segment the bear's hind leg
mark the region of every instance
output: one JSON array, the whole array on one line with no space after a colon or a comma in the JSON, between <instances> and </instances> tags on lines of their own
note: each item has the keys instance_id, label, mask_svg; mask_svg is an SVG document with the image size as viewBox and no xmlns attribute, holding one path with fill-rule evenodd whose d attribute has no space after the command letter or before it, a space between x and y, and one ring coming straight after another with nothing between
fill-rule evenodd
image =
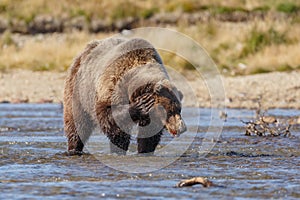
<instances>
[{"instance_id":1,"label":"bear's hind leg","mask_svg":"<svg viewBox=\"0 0 300 200\"><path fill-rule=\"evenodd\" d=\"M65 109L64 120L65 126L65 133L68 140L68 155L81 155L84 147L85 142L87 141L91 133L93 128L93 124L90 119L90 117L86 112L82 111L73 113L74 112L67 111L67 113ZM76 114L75 118L74 114Z\"/></svg>"},{"instance_id":2,"label":"bear's hind leg","mask_svg":"<svg viewBox=\"0 0 300 200\"><path fill-rule=\"evenodd\" d=\"M66 114L64 118L65 130L65 134L68 140L68 155L74 155L81 154L83 149L84 145L79 136L76 130L76 128L73 117L71 116L66 116Z\"/></svg>"}]
</instances>

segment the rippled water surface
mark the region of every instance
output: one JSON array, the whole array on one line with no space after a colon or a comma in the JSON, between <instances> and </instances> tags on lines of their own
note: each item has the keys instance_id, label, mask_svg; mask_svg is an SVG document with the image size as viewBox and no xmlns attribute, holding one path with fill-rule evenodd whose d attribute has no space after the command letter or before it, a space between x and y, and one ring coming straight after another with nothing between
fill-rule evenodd
<instances>
[{"instance_id":1,"label":"rippled water surface","mask_svg":"<svg viewBox=\"0 0 300 200\"><path fill-rule=\"evenodd\" d=\"M126 156L109 155L106 148L92 151L81 156L65 156L66 139L63 135L62 108L56 104L0 104L0 199L38 199L45 198L54 199L87 198L91 199L101 197L105 198L144 199L238 199L268 199L272 198L293 199L300 198L300 128L298 124L291 128L292 137L272 137L244 136L244 125L240 120L250 120L254 115L254 111L239 109L227 109L228 118L224 125L222 134L220 138L215 138L211 141L206 141L207 130L212 131L216 129L208 129L211 123L211 109L184 108L184 117L190 130L180 137L192 138L192 144L187 143L188 139L169 143L173 140L169 134L165 133L158 150L167 145L174 146L177 150L187 145L187 149L181 154L166 152L152 156L136 158L134 140L131 147L132 151ZM192 187L180 188L174 187L180 180L196 176L203 176L209 178L216 186L207 188L197 185ZM137 166L141 169L149 167L154 162L158 162L156 166L168 160L175 160L159 170L142 173L129 173ZM284 118L296 116L300 116L300 110L270 110L269 113ZM215 143L214 148L205 156L201 152L202 141ZM108 143L104 136L98 135L92 138L91 143ZM126 171L115 170L116 166ZM113 163L107 166L107 160Z\"/></svg>"}]
</instances>

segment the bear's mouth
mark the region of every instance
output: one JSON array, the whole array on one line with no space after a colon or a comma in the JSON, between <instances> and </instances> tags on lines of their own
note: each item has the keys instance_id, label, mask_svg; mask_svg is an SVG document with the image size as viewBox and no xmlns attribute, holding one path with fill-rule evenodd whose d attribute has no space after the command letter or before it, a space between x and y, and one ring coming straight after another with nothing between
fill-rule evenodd
<instances>
[{"instance_id":1,"label":"bear's mouth","mask_svg":"<svg viewBox=\"0 0 300 200\"><path fill-rule=\"evenodd\" d=\"M177 131L173 129L169 129L168 131L169 131L171 135L176 136L177 136Z\"/></svg>"},{"instance_id":2,"label":"bear's mouth","mask_svg":"<svg viewBox=\"0 0 300 200\"><path fill-rule=\"evenodd\" d=\"M165 125L165 127L168 131L169 133L175 137L178 136L187 130L186 125L185 126L184 122L182 122L180 127L177 129L176 128L171 126L171 127L167 125Z\"/></svg>"},{"instance_id":3,"label":"bear's mouth","mask_svg":"<svg viewBox=\"0 0 300 200\"><path fill-rule=\"evenodd\" d=\"M166 130L168 132L173 136L175 137L177 134L177 130L172 127L169 126L169 124L165 124L164 127Z\"/></svg>"}]
</instances>

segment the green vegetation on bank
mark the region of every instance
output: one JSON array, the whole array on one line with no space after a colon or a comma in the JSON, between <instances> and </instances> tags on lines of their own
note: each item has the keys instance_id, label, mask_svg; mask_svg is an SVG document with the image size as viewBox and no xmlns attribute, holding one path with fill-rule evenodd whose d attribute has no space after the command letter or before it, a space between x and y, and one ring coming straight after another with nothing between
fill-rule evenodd
<instances>
[{"instance_id":1,"label":"green vegetation on bank","mask_svg":"<svg viewBox=\"0 0 300 200\"><path fill-rule=\"evenodd\" d=\"M274 45L287 44L289 43L289 39L287 37L286 33L282 33L278 31L273 28L272 27L265 31L258 30L257 27L253 27L253 28L246 37L242 51L240 57L245 57L249 55L250 54L254 54L262 49L267 46Z\"/></svg>"},{"instance_id":2,"label":"green vegetation on bank","mask_svg":"<svg viewBox=\"0 0 300 200\"><path fill-rule=\"evenodd\" d=\"M300 10L300 6L295 4L295 3L288 2L285 2L278 4L276 8L277 11L287 13L295 13L299 11Z\"/></svg>"}]
</instances>

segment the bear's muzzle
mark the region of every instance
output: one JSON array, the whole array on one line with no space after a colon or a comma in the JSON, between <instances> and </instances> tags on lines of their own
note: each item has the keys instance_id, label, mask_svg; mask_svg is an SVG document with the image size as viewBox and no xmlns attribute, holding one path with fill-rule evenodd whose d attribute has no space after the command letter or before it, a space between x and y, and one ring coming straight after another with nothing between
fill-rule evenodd
<instances>
[{"instance_id":1,"label":"bear's muzzle","mask_svg":"<svg viewBox=\"0 0 300 200\"><path fill-rule=\"evenodd\" d=\"M174 136L178 136L187 130L187 128L183 120L179 114L177 114L175 115L170 117L167 123L166 122L166 127L170 134L172 134Z\"/></svg>"}]
</instances>

